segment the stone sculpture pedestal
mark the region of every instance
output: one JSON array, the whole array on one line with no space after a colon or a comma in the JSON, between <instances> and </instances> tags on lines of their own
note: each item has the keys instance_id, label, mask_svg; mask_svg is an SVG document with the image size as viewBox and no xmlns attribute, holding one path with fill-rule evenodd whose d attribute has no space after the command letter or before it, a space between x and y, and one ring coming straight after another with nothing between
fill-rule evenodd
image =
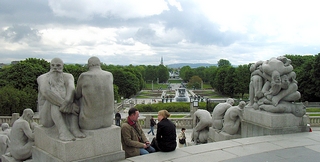
<instances>
[{"instance_id":1,"label":"stone sculpture pedestal","mask_svg":"<svg viewBox=\"0 0 320 162\"><path fill-rule=\"evenodd\" d=\"M211 127L209 128L208 137L208 142L215 142L227 140L241 138L241 135L239 134L231 135L220 130L215 129Z\"/></svg>"},{"instance_id":2,"label":"stone sculpture pedestal","mask_svg":"<svg viewBox=\"0 0 320 162\"><path fill-rule=\"evenodd\" d=\"M244 115L243 113L244 120L241 124L241 136L244 137L250 137L268 135L286 134L293 133L304 132L308 132L309 130L308 125L307 127L308 120L308 118L305 114L303 117L297 117L290 113L272 113L264 111L256 110L255 109L246 107L244 110Z\"/></svg>"},{"instance_id":3,"label":"stone sculpture pedestal","mask_svg":"<svg viewBox=\"0 0 320 162\"><path fill-rule=\"evenodd\" d=\"M83 132L88 137L84 138L77 138L76 141L62 141L58 139L58 132L56 127L52 128L45 128L41 126L35 128L35 146L33 147L32 156L33 161L67 162L74 161L81 162L110 161L119 161L125 159L125 154L121 147L121 134L120 127L113 125L111 127L94 130L83 130Z\"/></svg>"}]
</instances>

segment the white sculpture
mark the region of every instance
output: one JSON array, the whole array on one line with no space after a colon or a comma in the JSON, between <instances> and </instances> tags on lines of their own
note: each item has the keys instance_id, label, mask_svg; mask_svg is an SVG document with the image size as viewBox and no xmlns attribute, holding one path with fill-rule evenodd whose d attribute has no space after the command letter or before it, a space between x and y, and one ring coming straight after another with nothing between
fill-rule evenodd
<instances>
[{"instance_id":1,"label":"white sculpture","mask_svg":"<svg viewBox=\"0 0 320 162\"><path fill-rule=\"evenodd\" d=\"M99 58L95 57L91 57L88 61L89 72L85 72L80 75L77 83L76 94L76 98L80 100L80 105L79 124L81 129L92 130L102 128L110 127L113 123L114 96L113 87L113 77L112 73L102 70L100 66L100 62Z\"/></svg>"},{"instance_id":2,"label":"white sculpture","mask_svg":"<svg viewBox=\"0 0 320 162\"><path fill-rule=\"evenodd\" d=\"M63 61L58 58L53 58L50 64L50 71L38 77L37 80L39 87L38 102L40 118L40 123L45 127L49 128L55 125L58 129L59 133L59 139L65 141L75 140L75 137L84 138L85 136L79 129L78 120L78 116L79 108L74 102L75 87L74 84L74 78L71 74L63 72ZM71 123L68 126L67 123Z\"/></svg>"},{"instance_id":3,"label":"white sculpture","mask_svg":"<svg viewBox=\"0 0 320 162\"><path fill-rule=\"evenodd\" d=\"M285 57L281 56L277 58L272 58L266 61L259 61L255 64L252 65L250 69L251 73L251 78L249 94L250 101L247 107L252 107L257 110L258 109L270 112L277 113L292 113L296 116L300 117L305 114L305 107L301 104L296 104L291 102L299 100L301 96L300 92L298 91L298 87L296 79L296 75L291 64L291 60Z\"/></svg>"},{"instance_id":4,"label":"white sculpture","mask_svg":"<svg viewBox=\"0 0 320 162\"><path fill-rule=\"evenodd\" d=\"M243 101L241 101L238 106L233 106L229 108L226 112L224 116L224 119L222 131L223 131L231 135L237 134L237 133L239 130L241 123L242 120L243 122L243 108L245 107L246 103Z\"/></svg>"},{"instance_id":5,"label":"white sculpture","mask_svg":"<svg viewBox=\"0 0 320 162\"><path fill-rule=\"evenodd\" d=\"M193 123L197 124L196 125L193 129L192 140L195 144L200 143L205 143L207 142L207 138L203 138L204 136L207 137L209 136L205 134L209 133L208 132L209 127L213 126L212 125L212 119L211 115L207 110L199 109L194 113Z\"/></svg>"},{"instance_id":6,"label":"white sculpture","mask_svg":"<svg viewBox=\"0 0 320 162\"><path fill-rule=\"evenodd\" d=\"M31 157L32 153L32 147L34 144L34 134L32 128L31 130L32 125L31 123L33 118L34 112L30 109L25 109L21 117L13 123L13 124L9 138L10 138L9 148L10 152L5 155L12 156L14 159L22 161L27 159Z\"/></svg>"},{"instance_id":7,"label":"white sculpture","mask_svg":"<svg viewBox=\"0 0 320 162\"><path fill-rule=\"evenodd\" d=\"M228 98L226 102L224 103L219 103L214 109L212 113L212 127L215 129L221 130L223 126L223 120L225 113L229 107L230 108L234 103L234 100L232 98Z\"/></svg>"}]
</instances>

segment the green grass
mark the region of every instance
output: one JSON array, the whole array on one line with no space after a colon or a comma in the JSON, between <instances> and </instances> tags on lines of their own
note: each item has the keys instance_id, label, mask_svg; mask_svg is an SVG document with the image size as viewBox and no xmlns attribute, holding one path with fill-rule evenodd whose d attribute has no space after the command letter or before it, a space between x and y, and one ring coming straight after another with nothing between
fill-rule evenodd
<instances>
[{"instance_id":1,"label":"green grass","mask_svg":"<svg viewBox=\"0 0 320 162\"><path fill-rule=\"evenodd\" d=\"M309 112L319 112L320 114L320 108L307 108L306 111Z\"/></svg>"}]
</instances>

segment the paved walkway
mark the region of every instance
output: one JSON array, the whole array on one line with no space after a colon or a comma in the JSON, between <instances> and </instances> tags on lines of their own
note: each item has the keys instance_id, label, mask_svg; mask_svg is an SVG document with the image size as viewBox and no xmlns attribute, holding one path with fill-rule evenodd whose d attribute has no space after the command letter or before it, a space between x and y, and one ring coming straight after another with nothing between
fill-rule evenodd
<instances>
[{"instance_id":1,"label":"paved walkway","mask_svg":"<svg viewBox=\"0 0 320 162\"><path fill-rule=\"evenodd\" d=\"M262 136L230 140L205 144L198 145L179 148L172 152L167 153L161 152L129 158L120 162L199 162L197 161L204 162L320 162L320 128L313 128L313 132L307 132L291 134L267 136ZM186 131L187 133L187 141L190 141L191 133L192 129ZM152 138L151 134L146 137ZM177 134L181 131L177 130ZM146 128L145 133L148 131Z\"/></svg>"}]
</instances>

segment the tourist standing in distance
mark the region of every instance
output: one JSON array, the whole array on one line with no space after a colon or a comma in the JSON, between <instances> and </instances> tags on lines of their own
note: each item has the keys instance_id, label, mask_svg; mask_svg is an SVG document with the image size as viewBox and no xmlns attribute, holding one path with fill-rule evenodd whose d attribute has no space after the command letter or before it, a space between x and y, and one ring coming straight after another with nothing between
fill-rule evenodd
<instances>
[{"instance_id":1,"label":"tourist standing in distance","mask_svg":"<svg viewBox=\"0 0 320 162\"><path fill-rule=\"evenodd\" d=\"M133 108L129 109L128 114L129 115L126 121L122 123L121 128L121 139L122 147L125 152L125 157L127 158L140 155L148 154L156 151L155 150L152 146L151 146L142 129L138 122L139 112L136 108Z\"/></svg>"},{"instance_id":2,"label":"tourist standing in distance","mask_svg":"<svg viewBox=\"0 0 320 162\"><path fill-rule=\"evenodd\" d=\"M148 134L152 133L153 136L154 134L154 127L156 124L155 120L154 120L153 116L151 116L150 123L150 132L149 130Z\"/></svg>"},{"instance_id":3,"label":"tourist standing in distance","mask_svg":"<svg viewBox=\"0 0 320 162\"><path fill-rule=\"evenodd\" d=\"M185 147L186 145L186 139L185 130L187 129L183 128L182 127L180 134L178 135L179 143L178 147L181 148L181 147Z\"/></svg>"},{"instance_id":4,"label":"tourist standing in distance","mask_svg":"<svg viewBox=\"0 0 320 162\"><path fill-rule=\"evenodd\" d=\"M156 138L153 139L152 144L157 151L169 152L175 150L177 146L176 137L176 128L175 124L171 122L168 118L169 116L170 118L170 113L166 110L160 110L158 113L158 118L157 131Z\"/></svg>"},{"instance_id":5,"label":"tourist standing in distance","mask_svg":"<svg viewBox=\"0 0 320 162\"><path fill-rule=\"evenodd\" d=\"M121 113L120 115L119 110L115 115L115 124L118 126L120 126L121 117Z\"/></svg>"}]
</instances>

